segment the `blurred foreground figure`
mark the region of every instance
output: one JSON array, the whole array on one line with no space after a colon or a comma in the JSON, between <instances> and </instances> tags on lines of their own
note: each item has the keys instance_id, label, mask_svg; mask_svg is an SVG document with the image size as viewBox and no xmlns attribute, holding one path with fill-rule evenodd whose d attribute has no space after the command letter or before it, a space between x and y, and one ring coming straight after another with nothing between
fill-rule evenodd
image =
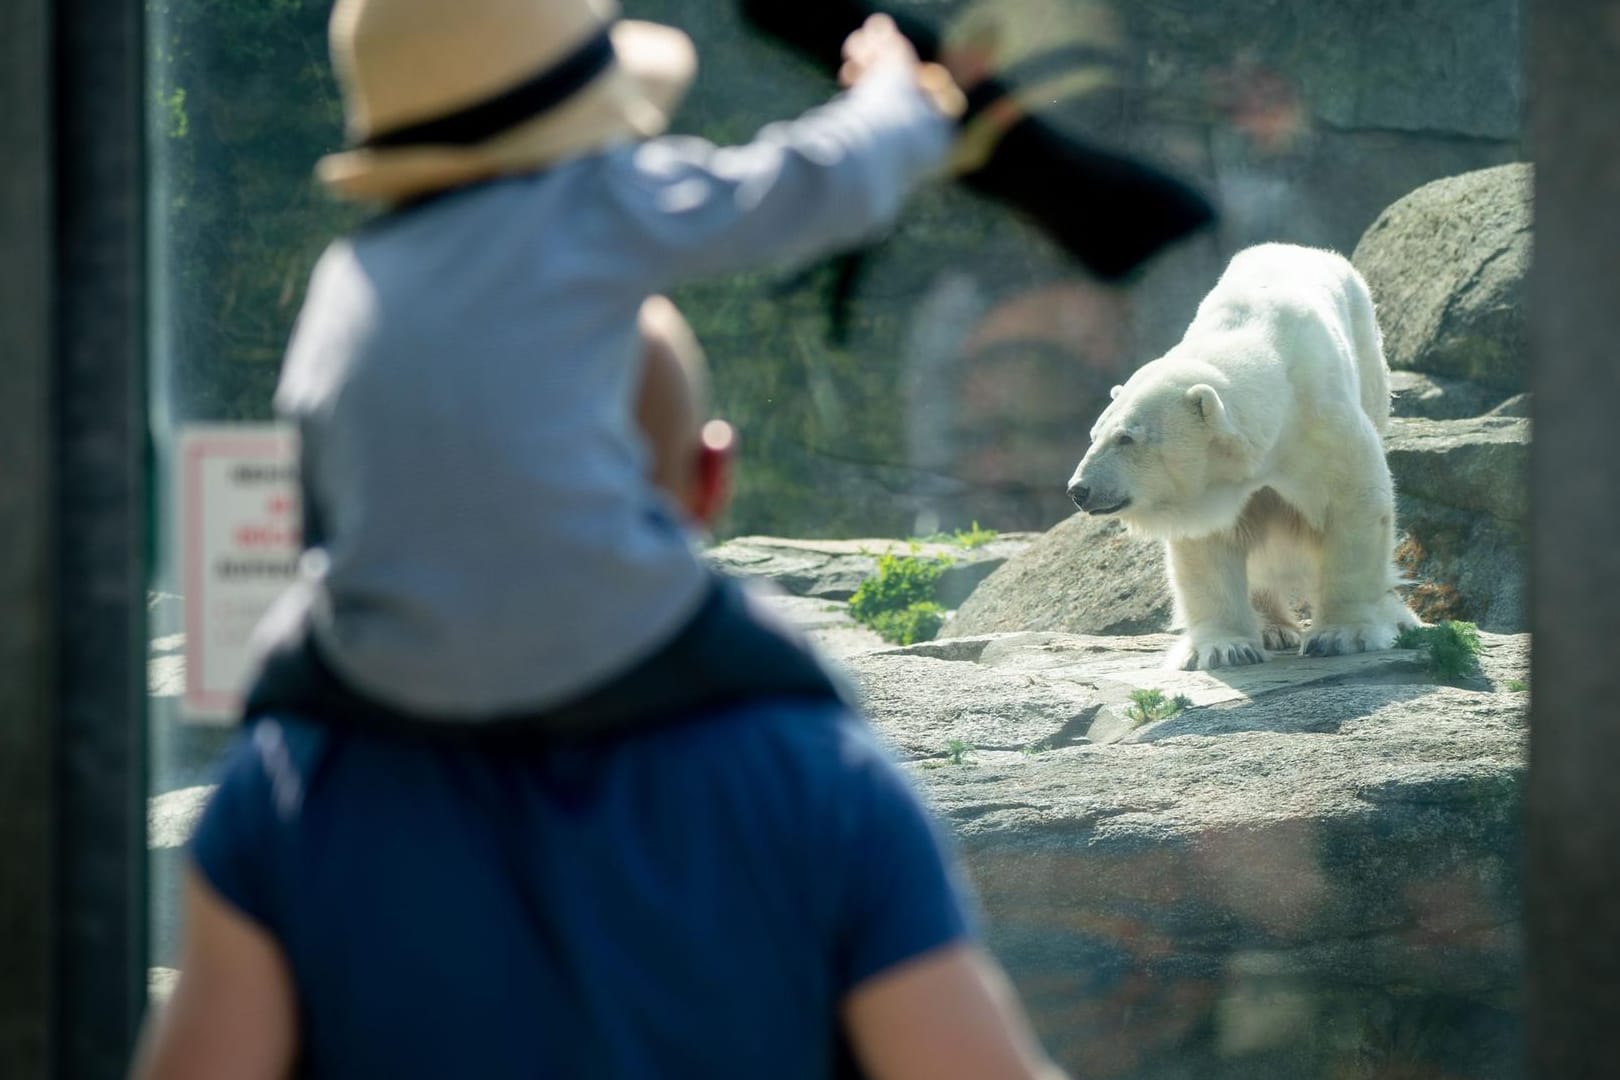
<instances>
[{"instance_id":1,"label":"blurred foreground figure","mask_svg":"<svg viewBox=\"0 0 1620 1080\"><path fill-rule=\"evenodd\" d=\"M146 1080L313 1077L736 1078L931 1080L1053 1077L999 968L976 944L952 856L902 775L859 717L835 703L776 700L562 747L501 753L265 719L239 744L193 843L180 981L167 1009L151 1026L135 1076ZM724 507L731 443L729 427L705 416L703 355L678 310L655 297L640 312L645 358L635 409L658 485L694 526L707 526Z\"/></svg>"},{"instance_id":2,"label":"blurred foreground figure","mask_svg":"<svg viewBox=\"0 0 1620 1080\"><path fill-rule=\"evenodd\" d=\"M859 1063L877 1078L1032 1077L1041 1063L999 973L974 944L949 856L906 782L801 637L697 556L690 532L722 504L721 459L701 451L695 344L669 306L647 298L681 282L823 255L880 229L947 154L960 93L941 68L926 68L887 18L849 37L843 96L730 149L661 134L696 68L691 43L675 29L618 19L605 0L338 0L330 31L352 146L321 161L319 176L340 195L382 203L387 212L328 248L314 272L277 390L277 411L299 425L307 552L299 583L261 629L268 649L239 738L191 844L180 982L138 1065L139 1077L285 1077L824 1078Z\"/></svg>"}]
</instances>

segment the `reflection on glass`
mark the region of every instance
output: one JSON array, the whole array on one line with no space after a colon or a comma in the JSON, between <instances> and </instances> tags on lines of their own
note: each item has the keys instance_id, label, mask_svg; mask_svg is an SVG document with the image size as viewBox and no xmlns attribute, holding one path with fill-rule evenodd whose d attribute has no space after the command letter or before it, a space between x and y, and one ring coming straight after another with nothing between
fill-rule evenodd
<instances>
[{"instance_id":1,"label":"reflection on glass","mask_svg":"<svg viewBox=\"0 0 1620 1080\"><path fill-rule=\"evenodd\" d=\"M876 695L874 719L961 840L986 910L989 938L1014 975L1050 1050L1079 1076L1513 1076L1518 1040L1517 801L1523 761L1525 354L1523 283L1530 239L1516 2L1108 4L1086 0L909 1L893 5L939 25L961 73L1026 71L1017 98L1064 131L1142 155L1194 180L1220 204L1221 222L1119 287L1089 277L1027 221L950 183L931 188L860 263L845 341L832 334L837 266L700 284L676 296L710 355L717 409L739 432L739 488L715 557L815 597L794 610ZM1175 343L1231 255L1272 239L1330 248L1352 258L1372 286L1393 377L1396 419L1387 440L1410 604L1425 620L1469 620L1485 631L1480 669L1447 682L1427 670L1424 648L1179 675L1159 668L1172 617L1160 550L1075 511L1064 488L1115 385ZM278 363L315 254L359 215L318 193L310 165L341 141L341 113L325 60L326 3L150 2L153 418L159 454L161 576L151 602L155 967L175 965L175 868L229 729L182 719L177 706L189 623L175 527L180 436L187 425L266 421ZM681 25L697 39L705 67L677 127L725 143L819 102L831 86L815 68L750 34L729 4L641 0L627 14ZM950 557L954 610L931 654L894 656L840 610L887 539L903 554ZM1155 690L1188 703L1155 715L1131 694ZM1072 62L1054 79L1041 58L1063 50Z\"/></svg>"}]
</instances>

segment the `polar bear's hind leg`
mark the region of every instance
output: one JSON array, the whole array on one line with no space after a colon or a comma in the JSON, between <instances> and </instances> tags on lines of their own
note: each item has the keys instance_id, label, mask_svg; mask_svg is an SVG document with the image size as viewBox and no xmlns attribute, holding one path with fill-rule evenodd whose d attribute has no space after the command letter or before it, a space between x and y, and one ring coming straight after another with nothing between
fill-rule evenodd
<instances>
[{"instance_id":1,"label":"polar bear's hind leg","mask_svg":"<svg viewBox=\"0 0 1620 1080\"><path fill-rule=\"evenodd\" d=\"M1253 600L1255 608L1260 614L1263 622L1262 637L1265 648L1271 651L1293 651L1300 647L1302 627L1285 601L1272 591L1264 590L1255 593Z\"/></svg>"},{"instance_id":2,"label":"polar bear's hind leg","mask_svg":"<svg viewBox=\"0 0 1620 1080\"><path fill-rule=\"evenodd\" d=\"M1323 531L1320 581L1312 624L1299 649L1303 655L1327 656L1392 648L1400 629L1417 621L1392 593L1397 578L1392 562L1394 543L1393 493L1387 485L1372 491L1361 491L1330 506L1329 519ZM1377 466L1383 468L1381 447L1375 445L1368 451L1378 455Z\"/></svg>"}]
</instances>

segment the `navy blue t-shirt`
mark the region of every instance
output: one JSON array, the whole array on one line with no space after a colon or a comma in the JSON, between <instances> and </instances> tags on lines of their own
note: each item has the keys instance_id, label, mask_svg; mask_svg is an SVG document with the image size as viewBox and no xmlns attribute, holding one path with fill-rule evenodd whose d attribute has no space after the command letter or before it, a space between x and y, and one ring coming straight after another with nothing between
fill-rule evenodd
<instances>
[{"instance_id":1,"label":"navy blue t-shirt","mask_svg":"<svg viewBox=\"0 0 1620 1080\"><path fill-rule=\"evenodd\" d=\"M833 1073L839 998L870 975L970 933L968 908L952 855L904 777L863 722L834 706L782 702L755 706L592 745L517 755L399 741L283 720L262 720L238 741L192 843L195 862L218 893L282 943L297 986L305 1068L316 1077L757 1078L824 1080Z\"/></svg>"}]
</instances>

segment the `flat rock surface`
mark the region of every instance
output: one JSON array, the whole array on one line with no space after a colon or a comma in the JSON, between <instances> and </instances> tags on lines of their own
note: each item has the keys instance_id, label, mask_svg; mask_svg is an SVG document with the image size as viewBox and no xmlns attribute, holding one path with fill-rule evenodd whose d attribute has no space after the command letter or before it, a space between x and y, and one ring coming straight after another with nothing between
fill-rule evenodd
<instances>
[{"instance_id":1,"label":"flat rock surface","mask_svg":"<svg viewBox=\"0 0 1620 1080\"><path fill-rule=\"evenodd\" d=\"M752 536L735 538L710 549L705 555L713 565L736 575L767 580L788 594L846 601L866 579L877 572L878 559L885 553L948 560L950 564L937 585L938 601L953 609L987 576L1010 557L1024 550L1039 533L1006 533L985 544L971 548L952 542L923 542L888 539L803 540Z\"/></svg>"}]
</instances>

